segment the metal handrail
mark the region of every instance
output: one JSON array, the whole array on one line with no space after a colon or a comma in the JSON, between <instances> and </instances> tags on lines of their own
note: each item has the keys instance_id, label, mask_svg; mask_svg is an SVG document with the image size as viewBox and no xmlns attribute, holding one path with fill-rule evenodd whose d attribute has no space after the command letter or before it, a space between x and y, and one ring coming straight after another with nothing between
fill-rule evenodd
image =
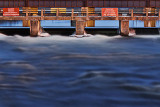
<instances>
[{"instance_id":1,"label":"metal handrail","mask_svg":"<svg viewBox=\"0 0 160 107\"><path fill-rule=\"evenodd\" d=\"M68 10L63 11L61 10L60 12L58 8L57 10L55 9L54 11L50 9L44 9L40 10L41 9L36 10L28 9L29 10L21 9L19 11L20 16L25 16L27 13L25 12L28 12L28 17L29 16L33 16L33 14L38 14L36 15L41 16L42 10L43 10L43 15L46 16L67 16L65 17L73 15L75 17L80 17L78 16L86 17L84 16L92 17L90 16L95 17L102 16L102 11L90 11L88 12L84 10L82 12L81 10L77 11L78 10L74 11ZM144 17L145 14L147 17L155 17L159 16L160 18L160 12L159 12L160 10L150 11L145 10L141 9L132 9L132 12L131 9L127 9L129 10L119 10L118 13L120 16L121 18L122 16L125 17L131 16L134 17L132 16L139 17ZM3 9L1 9L0 14L0 16L3 16ZM138 16L135 15L138 14L142 14ZM112 16L106 16L109 17L114 17ZM153 15L154 13L154 16Z\"/></svg>"}]
</instances>

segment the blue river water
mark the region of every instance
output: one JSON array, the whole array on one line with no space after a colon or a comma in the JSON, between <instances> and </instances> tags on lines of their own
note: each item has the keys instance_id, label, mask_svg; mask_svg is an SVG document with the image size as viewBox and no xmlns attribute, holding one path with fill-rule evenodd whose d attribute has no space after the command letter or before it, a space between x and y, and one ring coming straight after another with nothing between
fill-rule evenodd
<instances>
[{"instance_id":1,"label":"blue river water","mask_svg":"<svg viewBox=\"0 0 160 107\"><path fill-rule=\"evenodd\" d=\"M77 38L58 35L53 35L50 37L42 37L32 38L28 36L24 37L19 35L9 36L0 33L0 107L136 107L159 107L160 103L160 77L159 79L160 71L160 35L137 35L133 37L122 37L118 35L112 37L105 35L94 35L90 37L81 38Z\"/></svg>"}]
</instances>

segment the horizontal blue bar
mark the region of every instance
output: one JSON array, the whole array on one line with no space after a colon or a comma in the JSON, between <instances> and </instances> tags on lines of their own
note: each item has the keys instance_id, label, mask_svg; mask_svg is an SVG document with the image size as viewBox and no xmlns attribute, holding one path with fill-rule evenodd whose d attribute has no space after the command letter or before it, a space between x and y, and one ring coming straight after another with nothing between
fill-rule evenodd
<instances>
[{"instance_id":1,"label":"horizontal blue bar","mask_svg":"<svg viewBox=\"0 0 160 107\"><path fill-rule=\"evenodd\" d=\"M119 29L119 27L85 27L85 29ZM53 26L55 27L43 27L41 28L50 29L74 29L77 27L57 27ZM0 27L0 29L30 29L30 27ZM132 28L160 28L160 27L129 27Z\"/></svg>"}]
</instances>

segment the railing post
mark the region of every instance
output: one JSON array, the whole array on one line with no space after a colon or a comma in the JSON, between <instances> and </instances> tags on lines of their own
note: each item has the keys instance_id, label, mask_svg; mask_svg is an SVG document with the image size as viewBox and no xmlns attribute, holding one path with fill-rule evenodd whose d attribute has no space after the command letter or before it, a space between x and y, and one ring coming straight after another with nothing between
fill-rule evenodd
<instances>
[{"instance_id":1,"label":"railing post","mask_svg":"<svg viewBox=\"0 0 160 107\"><path fill-rule=\"evenodd\" d=\"M146 8L146 16L148 19L148 8Z\"/></svg>"},{"instance_id":2,"label":"railing post","mask_svg":"<svg viewBox=\"0 0 160 107\"><path fill-rule=\"evenodd\" d=\"M160 19L160 8L159 10L159 21Z\"/></svg>"},{"instance_id":3,"label":"railing post","mask_svg":"<svg viewBox=\"0 0 160 107\"><path fill-rule=\"evenodd\" d=\"M44 18L44 12L43 14L44 10L42 8L41 10L41 20L45 19Z\"/></svg>"},{"instance_id":4,"label":"railing post","mask_svg":"<svg viewBox=\"0 0 160 107\"><path fill-rule=\"evenodd\" d=\"M101 10L101 20L103 20L102 9Z\"/></svg>"},{"instance_id":5,"label":"railing post","mask_svg":"<svg viewBox=\"0 0 160 107\"><path fill-rule=\"evenodd\" d=\"M59 9L57 9L56 15L57 19L59 15Z\"/></svg>"},{"instance_id":6,"label":"railing post","mask_svg":"<svg viewBox=\"0 0 160 107\"><path fill-rule=\"evenodd\" d=\"M86 10L86 20L89 20L89 18L88 7Z\"/></svg>"},{"instance_id":7,"label":"railing post","mask_svg":"<svg viewBox=\"0 0 160 107\"><path fill-rule=\"evenodd\" d=\"M131 16L133 19L134 16L133 9L131 9Z\"/></svg>"},{"instance_id":8,"label":"railing post","mask_svg":"<svg viewBox=\"0 0 160 107\"><path fill-rule=\"evenodd\" d=\"M72 9L71 20L73 20L74 16L74 9Z\"/></svg>"},{"instance_id":9,"label":"railing post","mask_svg":"<svg viewBox=\"0 0 160 107\"><path fill-rule=\"evenodd\" d=\"M26 8L26 20L28 20L28 8Z\"/></svg>"},{"instance_id":10,"label":"railing post","mask_svg":"<svg viewBox=\"0 0 160 107\"><path fill-rule=\"evenodd\" d=\"M117 16L116 14L116 20L119 20L119 12Z\"/></svg>"}]
</instances>

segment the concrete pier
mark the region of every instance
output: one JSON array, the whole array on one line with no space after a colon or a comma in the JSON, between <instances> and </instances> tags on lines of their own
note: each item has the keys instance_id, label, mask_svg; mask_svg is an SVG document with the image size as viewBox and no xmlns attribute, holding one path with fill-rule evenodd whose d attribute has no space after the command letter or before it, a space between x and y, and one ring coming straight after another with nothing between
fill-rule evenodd
<instances>
[{"instance_id":1,"label":"concrete pier","mask_svg":"<svg viewBox=\"0 0 160 107\"><path fill-rule=\"evenodd\" d=\"M85 30L84 32L85 26L85 21L83 20L77 20L76 23L76 35L84 35L84 34Z\"/></svg>"},{"instance_id":2,"label":"concrete pier","mask_svg":"<svg viewBox=\"0 0 160 107\"><path fill-rule=\"evenodd\" d=\"M30 20L30 36L34 37L38 36L38 34L40 30L40 21L38 20Z\"/></svg>"},{"instance_id":3,"label":"concrete pier","mask_svg":"<svg viewBox=\"0 0 160 107\"><path fill-rule=\"evenodd\" d=\"M119 21L120 23L119 22L120 26L119 24L120 30L121 37L122 36L129 36L129 20L123 20Z\"/></svg>"}]
</instances>

